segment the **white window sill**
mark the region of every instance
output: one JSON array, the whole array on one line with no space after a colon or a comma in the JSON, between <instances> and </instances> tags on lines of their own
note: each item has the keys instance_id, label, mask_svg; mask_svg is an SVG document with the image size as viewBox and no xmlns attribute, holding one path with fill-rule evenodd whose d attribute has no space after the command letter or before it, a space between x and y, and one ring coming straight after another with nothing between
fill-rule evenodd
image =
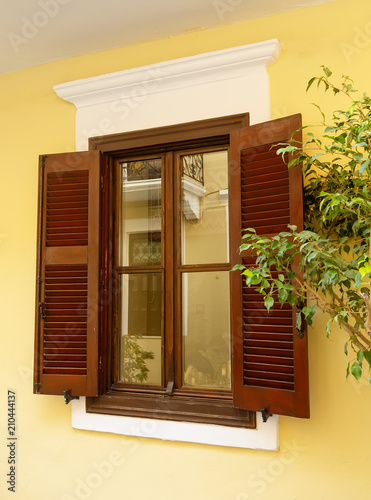
<instances>
[{"instance_id":1,"label":"white window sill","mask_svg":"<svg viewBox=\"0 0 371 500\"><path fill-rule=\"evenodd\" d=\"M215 425L150 419L86 413L85 398L81 396L80 400L72 400L72 427L76 429L104 432L108 432L121 435L148 438L222 446L274 451L278 451L278 416L271 416L265 424L260 414L257 412L257 429L246 429Z\"/></svg>"}]
</instances>

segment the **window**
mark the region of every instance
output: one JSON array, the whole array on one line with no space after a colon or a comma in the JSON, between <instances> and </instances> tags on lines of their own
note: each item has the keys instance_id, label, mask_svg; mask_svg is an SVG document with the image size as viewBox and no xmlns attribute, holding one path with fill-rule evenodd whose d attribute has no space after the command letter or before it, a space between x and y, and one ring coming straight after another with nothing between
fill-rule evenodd
<instances>
[{"instance_id":1,"label":"window","mask_svg":"<svg viewBox=\"0 0 371 500\"><path fill-rule=\"evenodd\" d=\"M164 386L169 384L169 393L174 387L223 390L231 390L229 284L228 189L228 150L217 148L167 152L159 158L139 156L135 159L119 159L113 162L113 192L117 194L113 207L117 222L113 232L113 274L117 296L114 301L113 315L117 320L115 327L117 337L119 372L116 377L118 382L134 383L152 386ZM169 294L172 298L172 304L164 299ZM165 197L161 193L173 193ZM167 317L175 319L168 322Z\"/></svg>"},{"instance_id":2,"label":"window","mask_svg":"<svg viewBox=\"0 0 371 500\"><path fill-rule=\"evenodd\" d=\"M271 235L285 229L289 222L302 226L302 191L300 170L289 170L272 148L273 144L287 140L300 125L299 115L249 127L245 116L236 116L92 139L89 152L45 156L41 160L35 379L35 393L89 395L88 407L91 412L141 416L249 427L254 425L254 410L308 417L308 396L306 338L298 335L295 328L295 310L275 308L268 314L254 290L247 289L238 273L230 273L231 267L245 257L238 254L242 228L252 227Z\"/></svg>"}]
</instances>

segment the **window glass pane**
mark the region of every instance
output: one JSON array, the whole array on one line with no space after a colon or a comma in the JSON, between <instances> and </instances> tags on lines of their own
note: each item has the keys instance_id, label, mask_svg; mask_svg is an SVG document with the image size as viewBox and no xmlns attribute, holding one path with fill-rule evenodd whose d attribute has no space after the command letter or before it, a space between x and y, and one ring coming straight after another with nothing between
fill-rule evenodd
<instances>
[{"instance_id":1,"label":"window glass pane","mask_svg":"<svg viewBox=\"0 0 371 500\"><path fill-rule=\"evenodd\" d=\"M119 266L148 266L161 264L161 173L162 163L161 158L146 160L140 160L120 163L122 180L121 193L119 248Z\"/></svg>"},{"instance_id":2,"label":"window glass pane","mask_svg":"<svg viewBox=\"0 0 371 500\"><path fill-rule=\"evenodd\" d=\"M229 271L219 272L198 272L182 274L182 306L183 372L183 385L202 388L231 389L230 335L229 276Z\"/></svg>"},{"instance_id":3,"label":"window glass pane","mask_svg":"<svg viewBox=\"0 0 371 500\"><path fill-rule=\"evenodd\" d=\"M181 234L182 264L197 264L229 262L228 205L228 151L220 151L201 154L184 155L180 157L182 172L182 229Z\"/></svg>"},{"instance_id":4,"label":"window glass pane","mask_svg":"<svg viewBox=\"0 0 371 500\"><path fill-rule=\"evenodd\" d=\"M120 380L124 382L157 385L161 384L162 359L161 355L162 333L162 273L136 273L120 275L120 299L119 316L120 338Z\"/></svg>"}]
</instances>

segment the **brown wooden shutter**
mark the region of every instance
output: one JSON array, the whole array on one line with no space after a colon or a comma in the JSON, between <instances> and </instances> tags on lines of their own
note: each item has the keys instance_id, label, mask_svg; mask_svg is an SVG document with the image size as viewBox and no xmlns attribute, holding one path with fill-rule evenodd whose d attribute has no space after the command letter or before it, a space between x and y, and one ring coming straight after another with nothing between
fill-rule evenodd
<instances>
[{"instance_id":1,"label":"brown wooden shutter","mask_svg":"<svg viewBox=\"0 0 371 500\"><path fill-rule=\"evenodd\" d=\"M34 393L62 395L66 389L73 396L95 396L98 392L98 338L99 252L100 156L98 151L77 153L65 153L40 157L38 244L36 309L36 327L34 377Z\"/></svg>"},{"instance_id":2,"label":"brown wooden shutter","mask_svg":"<svg viewBox=\"0 0 371 500\"><path fill-rule=\"evenodd\" d=\"M268 413L305 417L309 417L307 344L306 331L302 339L296 328L296 309L288 305L281 307L277 301L268 314L264 306L262 296L252 288L247 287L239 272L235 271L232 276L233 395L236 407L256 411L266 409ZM249 266L254 262L250 256L239 255L238 248L241 243L242 230L253 226L260 235L272 236L287 229L287 224L295 224L300 231L303 227L303 200L301 168L288 169L287 164L276 153L275 144L289 140L293 132L301 127L301 114L236 130L231 133L230 159L231 177L231 215L232 264L242 263ZM300 131L295 138L301 139Z\"/></svg>"}]
</instances>

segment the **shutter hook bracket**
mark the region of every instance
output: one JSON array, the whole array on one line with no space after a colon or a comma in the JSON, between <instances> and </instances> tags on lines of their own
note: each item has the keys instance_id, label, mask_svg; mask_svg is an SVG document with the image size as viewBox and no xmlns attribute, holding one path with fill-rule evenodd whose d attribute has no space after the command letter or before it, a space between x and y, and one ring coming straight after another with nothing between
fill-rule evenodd
<instances>
[{"instance_id":1,"label":"shutter hook bracket","mask_svg":"<svg viewBox=\"0 0 371 500\"><path fill-rule=\"evenodd\" d=\"M79 399L79 396L71 396L69 392L69 390L65 390L64 392L63 390L63 395L65 399L65 404L68 404L71 400L78 399Z\"/></svg>"},{"instance_id":2,"label":"shutter hook bracket","mask_svg":"<svg viewBox=\"0 0 371 500\"><path fill-rule=\"evenodd\" d=\"M269 418L273 416L272 414L268 412L266 408L263 408L261 411L262 418L264 423L266 423Z\"/></svg>"}]
</instances>

